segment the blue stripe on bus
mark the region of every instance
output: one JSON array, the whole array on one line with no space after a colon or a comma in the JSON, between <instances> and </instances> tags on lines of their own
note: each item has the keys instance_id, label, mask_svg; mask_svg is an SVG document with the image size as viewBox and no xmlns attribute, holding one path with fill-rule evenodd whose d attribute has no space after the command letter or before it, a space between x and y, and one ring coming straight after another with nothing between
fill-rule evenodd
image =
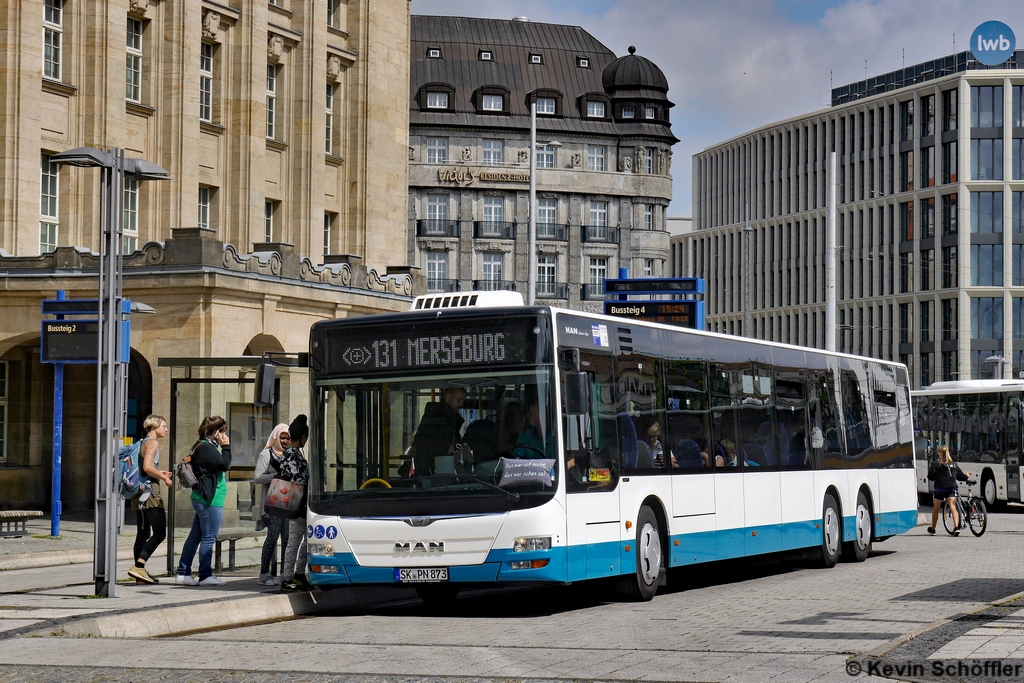
<instances>
[{"instance_id":1,"label":"blue stripe on bus","mask_svg":"<svg viewBox=\"0 0 1024 683\"><path fill-rule=\"evenodd\" d=\"M449 566L449 580L453 582L480 583L503 582L573 582L629 573L635 565L635 548L633 539L589 545L578 545L524 553L513 553L511 549L493 549L481 565ZM781 551L817 547L822 539L819 519L798 522L673 535L669 540L667 563L672 567ZM315 585L376 584L394 584L394 571L392 567L361 567L351 553L339 553L330 558L310 557L310 563L339 566L339 574L309 573L309 579ZM876 513L875 536L880 537L904 533L917 525L917 511ZM527 560L549 559L548 566L536 569L512 570L510 563L515 560ZM844 541L855 538L854 517L843 518Z\"/></svg>"}]
</instances>

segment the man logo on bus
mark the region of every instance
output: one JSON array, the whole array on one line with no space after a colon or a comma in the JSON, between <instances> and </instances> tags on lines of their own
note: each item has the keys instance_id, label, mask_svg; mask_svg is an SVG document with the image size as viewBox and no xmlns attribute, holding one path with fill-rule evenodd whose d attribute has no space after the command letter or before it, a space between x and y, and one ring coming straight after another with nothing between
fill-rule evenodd
<instances>
[{"instance_id":1,"label":"man logo on bus","mask_svg":"<svg viewBox=\"0 0 1024 683\"><path fill-rule=\"evenodd\" d=\"M405 541L397 541L394 546L394 552L397 554L426 554L443 553L445 548L444 541L413 542Z\"/></svg>"},{"instance_id":2,"label":"man logo on bus","mask_svg":"<svg viewBox=\"0 0 1024 683\"><path fill-rule=\"evenodd\" d=\"M997 21L988 21L977 27L971 36L970 47L971 52L977 61L988 66L998 66L1007 61L1013 53L1015 48L1015 36L1012 30L1004 23Z\"/></svg>"}]
</instances>

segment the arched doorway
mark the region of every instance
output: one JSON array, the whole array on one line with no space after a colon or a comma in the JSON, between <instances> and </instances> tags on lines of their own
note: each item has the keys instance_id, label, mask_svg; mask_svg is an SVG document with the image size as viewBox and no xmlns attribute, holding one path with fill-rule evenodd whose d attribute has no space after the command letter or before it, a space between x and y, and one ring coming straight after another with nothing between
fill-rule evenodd
<instances>
[{"instance_id":1,"label":"arched doorway","mask_svg":"<svg viewBox=\"0 0 1024 683\"><path fill-rule=\"evenodd\" d=\"M132 348L128 372L127 409L125 435L137 440L144 437L143 428L143 421L152 411L152 372L149 362L138 352Z\"/></svg>"}]
</instances>

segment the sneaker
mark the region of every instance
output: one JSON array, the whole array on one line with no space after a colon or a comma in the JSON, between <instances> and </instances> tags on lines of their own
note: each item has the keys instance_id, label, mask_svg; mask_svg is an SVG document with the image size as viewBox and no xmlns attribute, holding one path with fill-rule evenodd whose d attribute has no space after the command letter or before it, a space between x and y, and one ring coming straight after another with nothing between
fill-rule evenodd
<instances>
[{"instance_id":1,"label":"sneaker","mask_svg":"<svg viewBox=\"0 0 1024 683\"><path fill-rule=\"evenodd\" d=\"M313 586L308 580L305 574L296 574L295 579L301 586L302 590L309 591L313 591Z\"/></svg>"},{"instance_id":2,"label":"sneaker","mask_svg":"<svg viewBox=\"0 0 1024 683\"><path fill-rule=\"evenodd\" d=\"M281 583L281 592L303 592L303 588L301 583L295 579L291 579L285 581Z\"/></svg>"},{"instance_id":3,"label":"sneaker","mask_svg":"<svg viewBox=\"0 0 1024 683\"><path fill-rule=\"evenodd\" d=\"M189 586L196 586L199 582L190 574L177 574L175 580L177 584Z\"/></svg>"},{"instance_id":4,"label":"sneaker","mask_svg":"<svg viewBox=\"0 0 1024 683\"><path fill-rule=\"evenodd\" d=\"M133 566L128 572L128 576L135 579L137 583L153 584L158 583L158 580L150 576L144 567Z\"/></svg>"},{"instance_id":5,"label":"sneaker","mask_svg":"<svg viewBox=\"0 0 1024 683\"><path fill-rule=\"evenodd\" d=\"M958 537L960 534L960 529L956 529L953 533L954 538L955 537Z\"/></svg>"},{"instance_id":6,"label":"sneaker","mask_svg":"<svg viewBox=\"0 0 1024 683\"><path fill-rule=\"evenodd\" d=\"M928 534L934 536L936 533L934 527L929 526L927 529Z\"/></svg>"},{"instance_id":7,"label":"sneaker","mask_svg":"<svg viewBox=\"0 0 1024 683\"><path fill-rule=\"evenodd\" d=\"M279 585L278 579L272 576L268 573L264 574L260 574L258 581L258 585L273 586Z\"/></svg>"},{"instance_id":8,"label":"sneaker","mask_svg":"<svg viewBox=\"0 0 1024 683\"><path fill-rule=\"evenodd\" d=\"M226 582L212 575L199 581L198 585L206 587L217 587L226 585Z\"/></svg>"}]
</instances>

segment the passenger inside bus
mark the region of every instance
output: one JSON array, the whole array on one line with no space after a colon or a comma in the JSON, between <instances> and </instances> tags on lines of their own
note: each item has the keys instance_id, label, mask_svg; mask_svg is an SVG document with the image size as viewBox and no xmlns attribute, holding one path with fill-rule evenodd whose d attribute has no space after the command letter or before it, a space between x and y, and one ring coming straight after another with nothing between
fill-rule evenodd
<instances>
[{"instance_id":1,"label":"passenger inside bus","mask_svg":"<svg viewBox=\"0 0 1024 683\"><path fill-rule=\"evenodd\" d=\"M738 460L736 455L734 443L728 439L722 439L716 448L717 453L716 458L716 467L734 467L738 466Z\"/></svg>"},{"instance_id":2,"label":"passenger inside bus","mask_svg":"<svg viewBox=\"0 0 1024 683\"><path fill-rule=\"evenodd\" d=\"M498 442L497 444L499 453L505 450L515 443L519 435L523 430L525 424L526 412L522 404L517 401L506 404L502 411L499 425Z\"/></svg>"},{"instance_id":3,"label":"passenger inside bus","mask_svg":"<svg viewBox=\"0 0 1024 683\"><path fill-rule=\"evenodd\" d=\"M435 461L438 456L454 455L456 448L462 441L461 429L465 419L458 413L463 407L466 397L466 390L461 388L446 388L443 393L443 402L432 401L426 404L423 415L413 440L413 466L408 472L421 476L433 475L435 468Z\"/></svg>"}]
</instances>

